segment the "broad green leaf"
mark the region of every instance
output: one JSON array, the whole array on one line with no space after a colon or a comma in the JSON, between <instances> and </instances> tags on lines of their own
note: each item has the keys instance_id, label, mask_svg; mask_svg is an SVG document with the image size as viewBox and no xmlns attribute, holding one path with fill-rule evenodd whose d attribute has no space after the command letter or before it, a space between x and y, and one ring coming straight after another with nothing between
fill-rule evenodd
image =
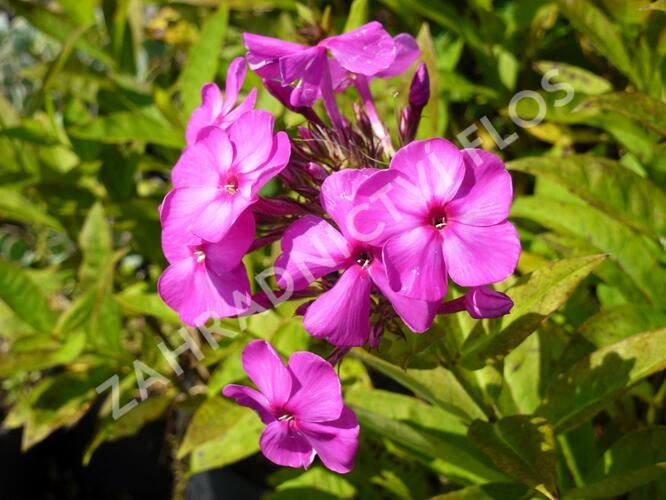
<instances>
[{"instance_id":1,"label":"broad green leaf","mask_svg":"<svg viewBox=\"0 0 666 500\"><path fill-rule=\"evenodd\" d=\"M190 114L200 101L200 93L202 85L213 80L216 74L220 57L220 52L227 28L229 17L229 6L223 2L218 9L206 22L200 33L199 38L190 50L189 55L179 79L181 95L186 115Z\"/></svg>"},{"instance_id":2,"label":"broad green leaf","mask_svg":"<svg viewBox=\"0 0 666 500\"><path fill-rule=\"evenodd\" d=\"M387 362L360 349L352 351L353 356L404 386L418 396L458 418L463 422L469 423L475 418L483 418L483 413L449 371L441 367L430 369L404 369Z\"/></svg>"},{"instance_id":3,"label":"broad green leaf","mask_svg":"<svg viewBox=\"0 0 666 500\"><path fill-rule=\"evenodd\" d=\"M611 22L605 14L589 0L559 0L558 4L562 13L567 17L576 30L590 39L593 43L596 49L616 67L640 87L642 83L629 55L626 49L626 45L617 26Z\"/></svg>"},{"instance_id":4,"label":"broad green leaf","mask_svg":"<svg viewBox=\"0 0 666 500\"><path fill-rule=\"evenodd\" d=\"M18 352L11 351L5 354L0 354L0 377L7 377L13 374L41 370L69 363L78 358L85 346L86 335L81 331L74 331L67 335L64 341L49 347L42 346L38 349L29 350Z\"/></svg>"},{"instance_id":5,"label":"broad green leaf","mask_svg":"<svg viewBox=\"0 0 666 500\"><path fill-rule=\"evenodd\" d=\"M641 93L620 92L601 96L592 97L579 104L578 109L601 109L618 113L623 115L639 123L645 127L654 131L662 136L666 136L666 103Z\"/></svg>"},{"instance_id":6,"label":"broad green leaf","mask_svg":"<svg viewBox=\"0 0 666 500\"><path fill-rule=\"evenodd\" d=\"M110 370L99 368L87 372L65 373L48 379L47 386L31 405L30 414L24 427L21 447L24 452L47 437L53 432L61 427L74 425L91 407L97 395L95 387L110 375Z\"/></svg>"},{"instance_id":7,"label":"broad green leaf","mask_svg":"<svg viewBox=\"0 0 666 500\"><path fill-rule=\"evenodd\" d=\"M509 162L506 168L523 172L556 182L591 205L621 221L654 237L666 235L666 194L650 181L625 168L618 163L604 158L587 155L573 155L564 158L542 157L527 157Z\"/></svg>"},{"instance_id":8,"label":"broad green leaf","mask_svg":"<svg viewBox=\"0 0 666 500\"><path fill-rule=\"evenodd\" d=\"M478 336L473 333L463 347L462 363L472 369L481 368L484 364L500 362L509 352L525 340L549 316L565 303L584 279L605 259L605 255L595 255L552 262L522 278L505 292L513 299L515 305L509 315L490 321L490 331L497 332Z\"/></svg>"},{"instance_id":9,"label":"broad green leaf","mask_svg":"<svg viewBox=\"0 0 666 500\"><path fill-rule=\"evenodd\" d=\"M315 466L294 478L281 483L275 489L277 493L269 496L268 500L286 499L289 495L280 495L281 492L292 492L299 498L303 498L303 489L311 489L327 494L325 498L330 498L330 494L337 498L355 498L357 491L351 482L346 479L344 475L338 474L328 470L321 466Z\"/></svg>"},{"instance_id":10,"label":"broad green leaf","mask_svg":"<svg viewBox=\"0 0 666 500\"><path fill-rule=\"evenodd\" d=\"M529 490L526 486L518 484L504 483L490 483L482 485L471 486L433 497L429 500L517 500L525 497Z\"/></svg>"},{"instance_id":11,"label":"broad green leaf","mask_svg":"<svg viewBox=\"0 0 666 500\"><path fill-rule=\"evenodd\" d=\"M118 144L139 141L180 149L184 146L184 135L181 130L174 129L173 125L163 119L155 118L155 113L149 114L142 111L118 111L104 116L98 117L86 124L69 129L69 134L76 138L111 144Z\"/></svg>"},{"instance_id":12,"label":"broad green leaf","mask_svg":"<svg viewBox=\"0 0 666 500\"><path fill-rule=\"evenodd\" d=\"M513 478L526 484L542 493L550 499L554 499L559 497L555 480L555 468L557 460L556 445L553 429L544 418L526 415L517 415L503 418L497 422L491 423L478 420L472 423L469 429L468 437L487 454L499 468Z\"/></svg>"},{"instance_id":13,"label":"broad green leaf","mask_svg":"<svg viewBox=\"0 0 666 500\"><path fill-rule=\"evenodd\" d=\"M9 306L16 316L42 333L50 332L56 322L56 315L49 305L47 297L43 295L42 290L38 284L33 281L25 270L7 261L0 259L0 298Z\"/></svg>"},{"instance_id":14,"label":"broad green leaf","mask_svg":"<svg viewBox=\"0 0 666 500\"><path fill-rule=\"evenodd\" d=\"M100 422L99 427L92 441L85 451L83 459L83 464L88 465L96 449L105 442L115 441L127 437L135 435L146 425L161 418L165 413L173 400L173 394L163 394L150 397L144 401L140 401L138 405L115 421L110 415Z\"/></svg>"},{"instance_id":15,"label":"broad green leaf","mask_svg":"<svg viewBox=\"0 0 666 500\"><path fill-rule=\"evenodd\" d=\"M130 286L113 296L117 302L126 310L131 313L142 315L143 314L149 315L179 325L183 323L178 319L178 314L167 306L161 299L157 293L150 293L145 290L145 284L140 283Z\"/></svg>"},{"instance_id":16,"label":"broad green leaf","mask_svg":"<svg viewBox=\"0 0 666 500\"><path fill-rule=\"evenodd\" d=\"M354 0L349 8L349 12L346 23L342 32L347 32L359 27L368 21L368 10L369 12L368 0Z\"/></svg>"},{"instance_id":17,"label":"broad green leaf","mask_svg":"<svg viewBox=\"0 0 666 500\"><path fill-rule=\"evenodd\" d=\"M544 400L537 413L550 421L558 431L565 431L576 427L595 415L628 388L642 379L666 368L666 329L659 329L632 336L624 340L600 349L579 361L569 370L554 381L547 391Z\"/></svg>"},{"instance_id":18,"label":"broad green leaf","mask_svg":"<svg viewBox=\"0 0 666 500\"><path fill-rule=\"evenodd\" d=\"M604 347L629 337L638 333L659 328L666 327L666 310L638 304L621 304L603 310L591 317L580 326L578 333L597 347Z\"/></svg>"},{"instance_id":19,"label":"broad green leaf","mask_svg":"<svg viewBox=\"0 0 666 500\"><path fill-rule=\"evenodd\" d=\"M571 86L574 91L589 95L599 95L613 90L612 84L607 80L586 69L560 62L550 61L538 61L534 63L535 69L543 75L550 72L552 76L549 80L554 83L565 83Z\"/></svg>"},{"instance_id":20,"label":"broad green leaf","mask_svg":"<svg viewBox=\"0 0 666 500\"><path fill-rule=\"evenodd\" d=\"M500 473L454 445L447 439L440 438L431 433L422 432L412 425L380 415L355 405L351 405L357 416L362 429L375 433L415 453L423 456L427 462L434 461L431 466L464 484L493 481L502 481L506 478Z\"/></svg>"},{"instance_id":21,"label":"broad green leaf","mask_svg":"<svg viewBox=\"0 0 666 500\"><path fill-rule=\"evenodd\" d=\"M64 229L58 220L49 215L43 210L24 197L16 190L4 188L0 188L0 217L10 220L31 224L45 225L56 230L64 232Z\"/></svg>"},{"instance_id":22,"label":"broad green leaf","mask_svg":"<svg viewBox=\"0 0 666 500\"><path fill-rule=\"evenodd\" d=\"M95 284L108 282L108 278L113 262L112 233L101 203L96 203L89 211L79 237L79 245L83 254L83 260L79 270L79 279L81 287L86 289Z\"/></svg>"},{"instance_id":23,"label":"broad green leaf","mask_svg":"<svg viewBox=\"0 0 666 500\"><path fill-rule=\"evenodd\" d=\"M201 445L192 450L190 461L190 474L221 467L241 460L259 451L259 441L261 433L265 426L252 410L227 403L236 409L225 411L213 425L212 432L216 433L216 438ZM178 453L182 454L182 446ZM203 428L204 433L209 431Z\"/></svg>"},{"instance_id":24,"label":"broad green leaf","mask_svg":"<svg viewBox=\"0 0 666 500\"><path fill-rule=\"evenodd\" d=\"M632 491L662 476L666 471L666 427L659 426L645 429L635 430L624 435L607 450L592 471L585 479L585 485L567 492L566 497L571 498L582 498L587 499L616 497Z\"/></svg>"},{"instance_id":25,"label":"broad green leaf","mask_svg":"<svg viewBox=\"0 0 666 500\"><path fill-rule=\"evenodd\" d=\"M584 240L598 251L608 253L610 259L620 267L649 301L656 304L664 300L666 296L666 285L665 274L656 259L657 249L639 235L613 217L589 206L561 202L539 197L520 197L513 203L512 216L532 220L548 228L566 235L572 235Z\"/></svg>"},{"instance_id":26,"label":"broad green leaf","mask_svg":"<svg viewBox=\"0 0 666 500\"><path fill-rule=\"evenodd\" d=\"M441 112L441 96L439 75L437 70L435 50L429 26L427 23L423 23L417 37L417 39L421 52L422 59L426 64L429 76L430 88L430 98L423 110L423 116L419 125L418 138L428 138L439 135L441 130L443 130L443 121L440 116Z\"/></svg>"}]
</instances>

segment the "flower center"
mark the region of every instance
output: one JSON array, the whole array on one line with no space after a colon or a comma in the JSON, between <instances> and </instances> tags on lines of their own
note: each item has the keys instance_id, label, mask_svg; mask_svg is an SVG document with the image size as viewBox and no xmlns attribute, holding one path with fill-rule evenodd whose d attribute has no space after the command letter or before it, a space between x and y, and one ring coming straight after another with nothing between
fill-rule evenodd
<instances>
[{"instance_id":1,"label":"flower center","mask_svg":"<svg viewBox=\"0 0 666 500\"><path fill-rule=\"evenodd\" d=\"M235 194L238 190L238 182L237 177L234 176L227 178L223 185L223 187L229 195L231 195Z\"/></svg>"},{"instance_id":2,"label":"flower center","mask_svg":"<svg viewBox=\"0 0 666 500\"><path fill-rule=\"evenodd\" d=\"M372 257L367 251L363 250L356 255L355 262L363 268L361 269L366 269L370 264L372 261Z\"/></svg>"},{"instance_id":3,"label":"flower center","mask_svg":"<svg viewBox=\"0 0 666 500\"><path fill-rule=\"evenodd\" d=\"M202 263L205 260L206 256L203 250L197 250L193 252L193 254L196 258L196 262L198 263Z\"/></svg>"},{"instance_id":4,"label":"flower center","mask_svg":"<svg viewBox=\"0 0 666 500\"><path fill-rule=\"evenodd\" d=\"M294 420L294 416L288 413L284 413L284 414L279 417L278 416L278 421L289 422L293 421Z\"/></svg>"},{"instance_id":5,"label":"flower center","mask_svg":"<svg viewBox=\"0 0 666 500\"><path fill-rule=\"evenodd\" d=\"M430 222L432 226L439 230L445 228L448 222L446 214L443 208L438 208L431 211L430 216Z\"/></svg>"}]
</instances>

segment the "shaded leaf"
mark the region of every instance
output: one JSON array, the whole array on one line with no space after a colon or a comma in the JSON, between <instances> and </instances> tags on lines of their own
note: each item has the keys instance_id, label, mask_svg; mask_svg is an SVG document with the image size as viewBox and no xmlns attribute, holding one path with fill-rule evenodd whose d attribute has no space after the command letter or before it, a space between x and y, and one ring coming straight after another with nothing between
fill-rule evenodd
<instances>
[{"instance_id":1,"label":"shaded leaf","mask_svg":"<svg viewBox=\"0 0 666 500\"><path fill-rule=\"evenodd\" d=\"M580 327L577 333L597 347L603 347L625 339L638 333L659 328L666 327L666 310L638 304L620 304L603 310L588 319Z\"/></svg>"},{"instance_id":2,"label":"shaded leaf","mask_svg":"<svg viewBox=\"0 0 666 500\"><path fill-rule=\"evenodd\" d=\"M597 108L615 112L624 115L663 136L666 136L666 104L659 100L641 93L637 93L620 92L617 93L593 97L588 99L579 105L579 109Z\"/></svg>"},{"instance_id":3,"label":"shaded leaf","mask_svg":"<svg viewBox=\"0 0 666 500\"><path fill-rule=\"evenodd\" d=\"M484 485L470 486L462 489L436 496L431 498L431 500L515 500L524 497L529 490L527 487L519 484L503 483L489 483Z\"/></svg>"},{"instance_id":4,"label":"shaded leaf","mask_svg":"<svg viewBox=\"0 0 666 500\"><path fill-rule=\"evenodd\" d=\"M0 188L0 217L10 220L26 223L44 225L59 231L64 231L64 229L58 220L49 215L15 190L3 188Z\"/></svg>"},{"instance_id":5,"label":"shaded leaf","mask_svg":"<svg viewBox=\"0 0 666 500\"><path fill-rule=\"evenodd\" d=\"M570 85L574 91L589 95L597 95L609 92L613 89L612 84L607 80L586 69L560 62L550 61L538 61L534 63L535 69L542 75L552 71L550 81L557 83L565 83Z\"/></svg>"}]
</instances>

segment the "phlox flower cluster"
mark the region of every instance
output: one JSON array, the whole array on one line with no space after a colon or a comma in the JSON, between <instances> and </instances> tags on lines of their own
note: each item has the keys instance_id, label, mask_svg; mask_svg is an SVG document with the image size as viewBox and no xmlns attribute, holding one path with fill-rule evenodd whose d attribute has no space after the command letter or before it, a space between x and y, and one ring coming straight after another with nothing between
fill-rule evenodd
<instances>
[{"instance_id":1,"label":"phlox flower cluster","mask_svg":"<svg viewBox=\"0 0 666 500\"><path fill-rule=\"evenodd\" d=\"M259 443L266 458L280 465L307 468L317 455L330 470L342 473L352 470L360 430L354 412L343 404L341 385L333 367L353 347L378 347L385 332L426 334L437 315L466 311L475 319L507 315L513 304L509 297L487 286L505 280L515 269L521 251L517 231L507 219L512 199L512 181L499 157L479 149L460 149L443 138L414 140L423 108L429 100L429 77L415 39L406 33L391 37L378 22L372 22L350 32L325 38L311 47L246 32L247 56L230 63L224 95L214 82L203 86L201 104L191 115L186 132L187 146L172 171L173 188L160 207L163 252L169 264L157 283L161 298L190 326L202 326L212 318L235 317L261 311L268 303L265 292L253 295L243 259L247 253L279 242L280 253L275 262L276 286L303 302L297 310L308 333L335 346L328 360L306 351L292 354L286 367L268 341L252 341L241 356L245 371L258 390L233 384L224 388L223 394L256 411L266 426ZM402 75L416 65L412 85L393 137L380 118L370 88L371 80ZM239 95L248 66L260 76L266 89L287 108L304 116L306 124L289 133L276 131L273 114L256 108L256 88L239 102ZM351 117L344 117L335 98L342 91L359 96ZM466 294L445 302L449 281L469 289ZM262 188L275 177L284 194L263 197Z\"/></svg>"}]
</instances>

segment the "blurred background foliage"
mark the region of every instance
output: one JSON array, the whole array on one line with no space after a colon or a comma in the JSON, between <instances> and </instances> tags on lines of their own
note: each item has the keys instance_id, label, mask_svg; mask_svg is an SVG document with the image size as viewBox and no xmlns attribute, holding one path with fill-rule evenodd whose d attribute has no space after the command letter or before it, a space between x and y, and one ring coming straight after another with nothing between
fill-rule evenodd
<instances>
[{"instance_id":1,"label":"blurred background foliage","mask_svg":"<svg viewBox=\"0 0 666 500\"><path fill-rule=\"evenodd\" d=\"M204 498L199 473L216 469L224 480L217 494L277 499L300 498L510 499L527 498L666 498L666 429L664 420L666 349L666 141L666 2L644 0L388 0L322 1L262 0L0 0L0 379L2 432L19 433L25 454L88 420L79 460L92 467L107 443L138 435L161 442L160 462L172 471L167 487L178 497ZM173 348L182 344L177 317L156 296L156 280L164 266L157 208L169 187L169 172L184 144L184 127L204 81L222 82L230 60L244 53L240 35L246 31L305 42L355 27L370 19L382 21L391 33L408 32L417 36L430 72L432 95L418 136L453 138L472 125L469 138L502 155L513 175L516 197L512 215L525 249L516 274L498 287L513 296L516 310L501 320L475 321L460 315L440 319L427 335L385 339L378 352L355 351L340 366L347 400L358 414L363 430L356 470L340 477L317 465L307 472L272 468L257 452L260 427L254 414L219 397L221 386L244 379L238 354L251 338L269 338L283 354L308 348L325 355L327 347L308 338L291 303L249 319L245 329L227 320L215 350L202 340L202 360L189 353L179 358L186 372L178 377L157 348L162 341ZM545 119L535 127L519 128L510 117L509 102L521 90L535 90L544 100ZM405 100L410 75L372 85L380 108L392 128ZM141 398L136 376L152 380L143 402L116 422L111 392L95 389L112 375L118 375L121 405ZM45 485L59 498L82 498L92 494L67 476L68 464L58 463ZM289 131L302 122L260 88L258 106L276 113L280 126ZM255 274L270 266L276 247L253 253L247 262ZM563 106L564 90L542 86L542 76L554 68L559 73L548 82L571 85L574 97ZM132 498L122 487L122 467L111 488L95 498ZM526 120L539 114L538 101L526 97L515 109ZM495 139L514 133L518 139L500 152ZM257 76L248 73L244 88L261 87ZM355 96L351 90L340 101L349 110ZM156 422L167 422L158 433L144 434ZM1 487L12 487L12 465ZM135 359L158 373L136 370Z\"/></svg>"}]
</instances>

